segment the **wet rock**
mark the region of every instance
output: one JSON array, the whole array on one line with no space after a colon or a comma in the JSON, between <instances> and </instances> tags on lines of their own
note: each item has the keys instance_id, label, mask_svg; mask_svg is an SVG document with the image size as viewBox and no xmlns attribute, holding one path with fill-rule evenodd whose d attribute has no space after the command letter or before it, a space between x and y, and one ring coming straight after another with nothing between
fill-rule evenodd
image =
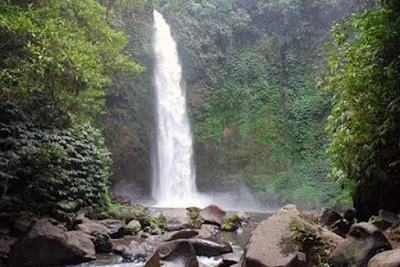
<instances>
[{"instance_id":1,"label":"wet rock","mask_svg":"<svg viewBox=\"0 0 400 267\"><path fill-rule=\"evenodd\" d=\"M115 253L121 255L123 254L123 250L124 252L127 247L128 246L123 245L118 245L114 247L113 246L112 251Z\"/></svg>"},{"instance_id":2,"label":"wet rock","mask_svg":"<svg viewBox=\"0 0 400 267\"><path fill-rule=\"evenodd\" d=\"M141 230L141 226L140 222L136 220L133 220L129 222L125 228L126 228L126 232L130 234L134 234L139 232Z\"/></svg>"},{"instance_id":3,"label":"wet rock","mask_svg":"<svg viewBox=\"0 0 400 267\"><path fill-rule=\"evenodd\" d=\"M133 241L132 241L130 245L126 248L124 250L122 254L124 261L129 262L142 262L147 261L150 257L155 251L156 249L154 245L147 242L140 243Z\"/></svg>"},{"instance_id":4,"label":"wet rock","mask_svg":"<svg viewBox=\"0 0 400 267\"><path fill-rule=\"evenodd\" d=\"M353 266L366 267L370 259L376 254L385 250L389 250L392 248L389 242L382 232L380 231L373 225L368 223L359 223L352 226L347 237L332 253L328 259L332 266Z\"/></svg>"},{"instance_id":5,"label":"wet rock","mask_svg":"<svg viewBox=\"0 0 400 267\"><path fill-rule=\"evenodd\" d=\"M11 266L46 266L55 265L76 264L96 259L95 258L95 250L94 245L90 239L85 233L77 231L64 232L62 228L53 224L47 219L41 219L36 222L29 231L28 235L15 245L12 250L9 257Z\"/></svg>"},{"instance_id":6,"label":"wet rock","mask_svg":"<svg viewBox=\"0 0 400 267\"><path fill-rule=\"evenodd\" d=\"M187 209L175 209L173 210L167 210L163 211L163 214L166 220L166 230L169 231L175 231L183 229L190 227L190 218L186 210Z\"/></svg>"},{"instance_id":7,"label":"wet rock","mask_svg":"<svg viewBox=\"0 0 400 267\"><path fill-rule=\"evenodd\" d=\"M344 212L343 217L344 219L352 224L353 224L353 223L356 219L356 211L353 209L348 209Z\"/></svg>"},{"instance_id":8,"label":"wet rock","mask_svg":"<svg viewBox=\"0 0 400 267\"><path fill-rule=\"evenodd\" d=\"M110 236L112 238L119 238L125 235L125 224L123 221L119 220L107 219L108 220L103 220L99 221L99 223L105 226L108 230L108 232L107 232Z\"/></svg>"},{"instance_id":9,"label":"wet rock","mask_svg":"<svg viewBox=\"0 0 400 267\"><path fill-rule=\"evenodd\" d=\"M198 238L194 238L188 240L193 247L196 253L196 255L201 256L212 257L221 255L232 252L233 250L230 244L226 242L223 242L218 240L202 239Z\"/></svg>"},{"instance_id":10,"label":"wet rock","mask_svg":"<svg viewBox=\"0 0 400 267\"><path fill-rule=\"evenodd\" d=\"M214 224L219 226L221 225L226 214L226 212L216 205L211 205L207 207L200 211L200 215L203 220L207 223Z\"/></svg>"},{"instance_id":11,"label":"wet rock","mask_svg":"<svg viewBox=\"0 0 400 267\"><path fill-rule=\"evenodd\" d=\"M150 260L146 263L145 267L152 267L171 266L194 267L198 267L199 265L196 256L195 252L192 246L188 241L182 240L178 240L176 241L169 242L160 246L153 255Z\"/></svg>"},{"instance_id":12,"label":"wet rock","mask_svg":"<svg viewBox=\"0 0 400 267\"><path fill-rule=\"evenodd\" d=\"M152 229L151 228L150 234L153 235L160 235L162 234L162 230L157 226L153 226L155 227Z\"/></svg>"},{"instance_id":13,"label":"wet rock","mask_svg":"<svg viewBox=\"0 0 400 267\"><path fill-rule=\"evenodd\" d=\"M343 217L337 212L332 209L328 208L324 208L320 217L320 222L321 226L330 228L334 223L343 219Z\"/></svg>"},{"instance_id":14,"label":"wet rock","mask_svg":"<svg viewBox=\"0 0 400 267\"><path fill-rule=\"evenodd\" d=\"M378 254L373 257L368 263L368 267L396 267L400 266L400 250L389 250L391 251L386 251Z\"/></svg>"},{"instance_id":15,"label":"wet rock","mask_svg":"<svg viewBox=\"0 0 400 267\"><path fill-rule=\"evenodd\" d=\"M388 222L393 225L395 225L399 223L400 219L399 215L395 213L389 211L383 210L379 210L379 217L381 217L384 221Z\"/></svg>"},{"instance_id":16,"label":"wet rock","mask_svg":"<svg viewBox=\"0 0 400 267\"><path fill-rule=\"evenodd\" d=\"M211 225L205 224L201 226L201 229L197 230L199 234L199 237L203 239L207 239L211 238L219 233L219 227Z\"/></svg>"}]
</instances>

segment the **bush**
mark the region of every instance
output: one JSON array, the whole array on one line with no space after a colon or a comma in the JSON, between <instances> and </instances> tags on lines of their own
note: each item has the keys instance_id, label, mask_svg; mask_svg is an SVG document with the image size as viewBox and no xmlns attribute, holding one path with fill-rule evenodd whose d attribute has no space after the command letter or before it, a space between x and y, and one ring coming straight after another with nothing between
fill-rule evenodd
<instances>
[{"instance_id":1,"label":"bush","mask_svg":"<svg viewBox=\"0 0 400 267\"><path fill-rule=\"evenodd\" d=\"M5 209L30 209L40 213L75 212L83 208L95 208L106 206L109 201L107 189L109 178L111 174L110 163L111 165L110 155L105 145L100 132L89 124L73 125L65 129L51 128L38 128L34 121L30 120L28 115L21 111L16 105L7 102L0 104L0 158L0 177L1 207Z\"/></svg>"}]
</instances>

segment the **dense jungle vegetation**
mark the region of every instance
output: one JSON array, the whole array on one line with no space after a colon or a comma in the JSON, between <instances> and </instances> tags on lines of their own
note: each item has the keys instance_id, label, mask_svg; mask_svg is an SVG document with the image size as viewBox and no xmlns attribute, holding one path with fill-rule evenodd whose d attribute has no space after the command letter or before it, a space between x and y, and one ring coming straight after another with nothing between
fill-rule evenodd
<instances>
[{"instance_id":1,"label":"dense jungle vegetation","mask_svg":"<svg viewBox=\"0 0 400 267\"><path fill-rule=\"evenodd\" d=\"M110 205L108 186L117 194L121 186L130 188L131 196L149 195L150 161L154 137L151 36L152 32L152 11L155 7L165 15L173 30L183 67L195 141L195 156L198 187L204 191L230 191L246 184L260 200L270 203L295 202L310 208L322 205L350 205L351 195L360 217L365 218L382 208L399 211L400 203L395 196L400 190L398 178L399 154L399 21L400 4L393 0L375 1L303 0L173 0L145 1L43 0L27 1L0 1L0 178L1 208L29 207L42 212L73 212L85 207L98 207Z\"/></svg>"}]
</instances>

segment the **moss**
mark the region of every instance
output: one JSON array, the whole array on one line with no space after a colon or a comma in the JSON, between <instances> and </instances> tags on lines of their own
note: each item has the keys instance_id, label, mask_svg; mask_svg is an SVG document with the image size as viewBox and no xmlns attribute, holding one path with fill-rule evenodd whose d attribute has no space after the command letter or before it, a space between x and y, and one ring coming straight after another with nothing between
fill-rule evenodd
<instances>
[{"instance_id":1,"label":"moss","mask_svg":"<svg viewBox=\"0 0 400 267\"><path fill-rule=\"evenodd\" d=\"M241 221L240 216L236 213L232 213L231 215L223 220L221 226L221 230L226 231L234 231L241 227Z\"/></svg>"},{"instance_id":2,"label":"moss","mask_svg":"<svg viewBox=\"0 0 400 267\"><path fill-rule=\"evenodd\" d=\"M189 217L190 218L189 223L190 228L196 229L200 229L202 224L204 223L204 221L201 217L200 215L201 209L197 207L190 207L185 210L187 210L187 214Z\"/></svg>"},{"instance_id":3,"label":"moss","mask_svg":"<svg viewBox=\"0 0 400 267\"><path fill-rule=\"evenodd\" d=\"M112 245L110 241L110 237L107 235L97 235L94 243L95 245L95 249L97 253L108 253L112 251Z\"/></svg>"},{"instance_id":4,"label":"moss","mask_svg":"<svg viewBox=\"0 0 400 267\"><path fill-rule=\"evenodd\" d=\"M106 211L105 211L108 215L110 217L116 219L125 221L125 223L128 223L129 221L136 220L140 221L142 224L141 220L149 216L148 210L144 207L139 205L123 205L114 203L110 203Z\"/></svg>"}]
</instances>

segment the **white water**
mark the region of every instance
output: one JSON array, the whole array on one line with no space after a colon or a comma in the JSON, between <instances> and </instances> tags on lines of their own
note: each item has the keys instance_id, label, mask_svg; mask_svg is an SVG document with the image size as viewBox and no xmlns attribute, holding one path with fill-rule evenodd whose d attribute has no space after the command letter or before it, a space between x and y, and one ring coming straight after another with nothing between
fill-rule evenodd
<instances>
[{"instance_id":1,"label":"white water","mask_svg":"<svg viewBox=\"0 0 400 267\"><path fill-rule=\"evenodd\" d=\"M192 158L193 154L191 130L187 113L185 93L181 85L181 75L182 69L179 61L176 44L172 37L170 29L162 15L158 12L154 10L154 28L153 47L156 59L154 78L156 90L157 138L157 148L156 155L153 159L155 163L153 166L153 177L152 196L157 202L157 206L162 207L176 207L187 206L191 204L196 204L197 195L195 181L195 172Z\"/></svg>"}]
</instances>

